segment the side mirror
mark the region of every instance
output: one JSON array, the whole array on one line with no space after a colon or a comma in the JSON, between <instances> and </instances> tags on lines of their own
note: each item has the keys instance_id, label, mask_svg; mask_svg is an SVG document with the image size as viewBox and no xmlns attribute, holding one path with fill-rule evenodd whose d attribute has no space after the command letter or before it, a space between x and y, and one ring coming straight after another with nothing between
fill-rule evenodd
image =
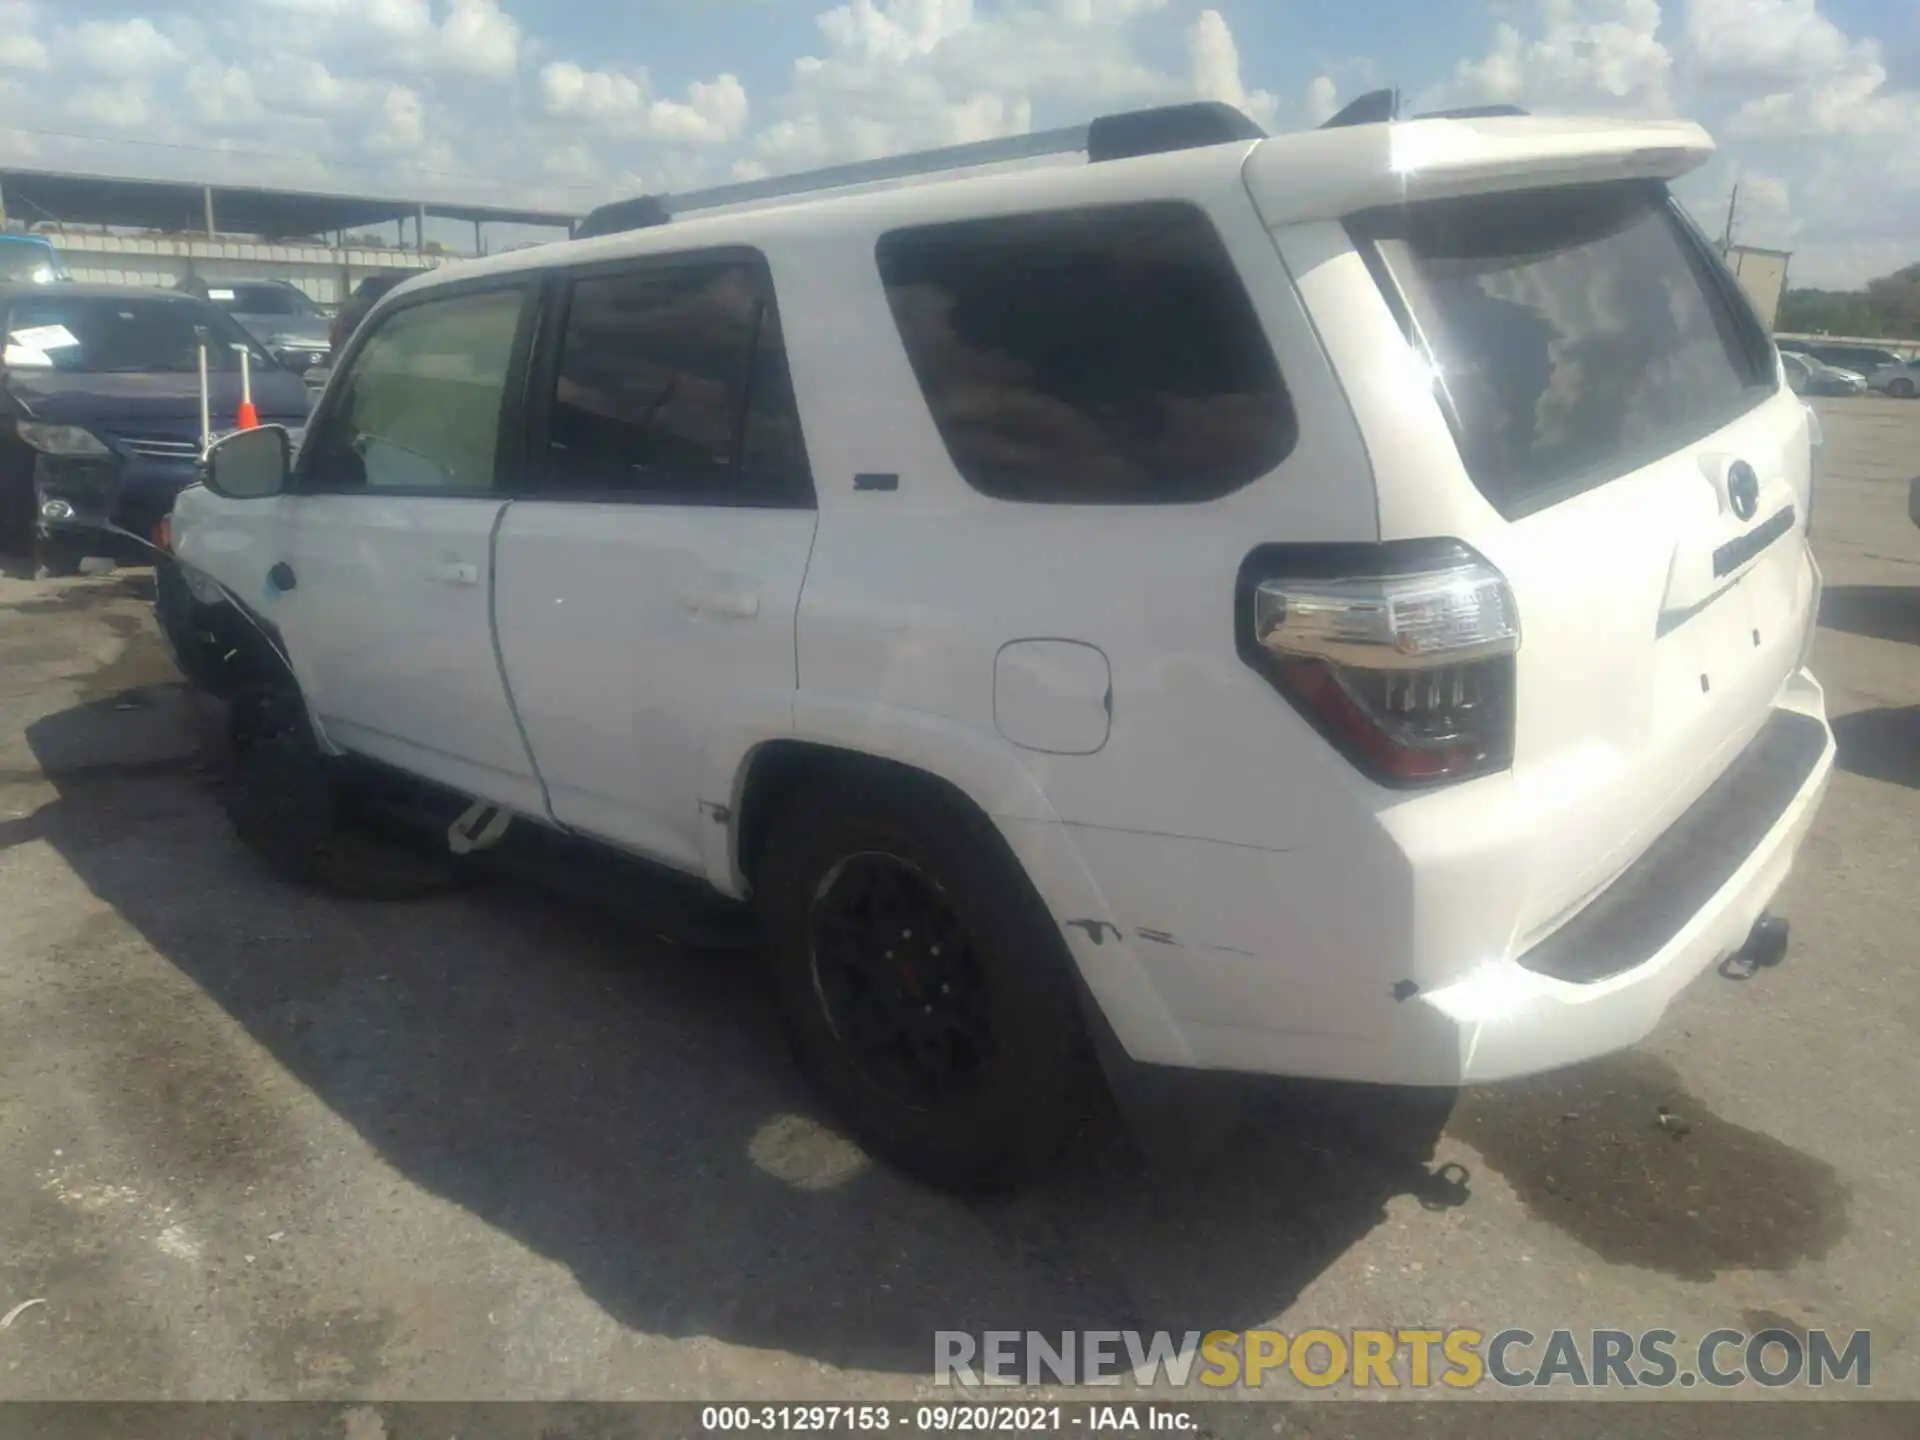
<instances>
[{"instance_id":1,"label":"side mirror","mask_svg":"<svg viewBox=\"0 0 1920 1440\"><path fill-rule=\"evenodd\" d=\"M290 434L284 426L272 425L234 432L217 440L207 451L204 463L204 482L210 490L226 499L270 498L284 492L292 469L292 446Z\"/></svg>"}]
</instances>

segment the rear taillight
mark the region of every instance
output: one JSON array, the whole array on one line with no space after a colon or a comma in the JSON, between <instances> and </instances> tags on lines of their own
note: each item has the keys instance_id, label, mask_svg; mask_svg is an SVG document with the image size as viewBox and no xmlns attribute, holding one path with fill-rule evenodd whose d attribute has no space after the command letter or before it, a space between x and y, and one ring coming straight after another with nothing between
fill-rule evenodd
<instances>
[{"instance_id":1,"label":"rear taillight","mask_svg":"<svg viewBox=\"0 0 1920 1440\"><path fill-rule=\"evenodd\" d=\"M1273 546L1255 552L1242 570L1239 623L1242 654L1329 740L1375 781L1398 788L1443 783L1506 769L1512 760L1518 614L1505 578L1475 554L1453 541L1375 546Z\"/></svg>"}]
</instances>

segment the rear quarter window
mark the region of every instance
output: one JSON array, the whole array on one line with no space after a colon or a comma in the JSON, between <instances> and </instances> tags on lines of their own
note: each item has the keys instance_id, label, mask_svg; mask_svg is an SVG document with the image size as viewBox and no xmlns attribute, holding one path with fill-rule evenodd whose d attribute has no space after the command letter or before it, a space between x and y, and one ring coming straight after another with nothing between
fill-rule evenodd
<instances>
[{"instance_id":1,"label":"rear quarter window","mask_svg":"<svg viewBox=\"0 0 1920 1440\"><path fill-rule=\"evenodd\" d=\"M880 274L906 353L949 455L967 483L990 496L1025 502L1097 504L1203 502L1244 486L1277 466L1295 443L1295 414L1270 346L1225 248L1203 211L1184 203L1151 203L998 217L893 231L876 246Z\"/></svg>"}]
</instances>

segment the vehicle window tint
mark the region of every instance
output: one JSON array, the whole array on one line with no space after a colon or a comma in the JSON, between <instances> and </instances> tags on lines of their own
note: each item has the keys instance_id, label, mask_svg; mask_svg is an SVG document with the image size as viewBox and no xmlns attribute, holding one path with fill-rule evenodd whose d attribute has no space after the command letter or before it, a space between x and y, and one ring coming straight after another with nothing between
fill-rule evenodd
<instances>
[{"instance_id":1,"label":"vehicle window tint","mask_svg":"<svg viewBox=\"0 0 1920 1440\"><path fill-rule=\"evenodd\" d=\"M1410 205L1355 227L1371 237L1429 349L1469 474L1497 509L1511 518L1603 482L1705 437L1771 392L1775 383L1771 344L1732 281L1715 275L1660 185L1624 183L1466 198Z\"/></svg>"},{"instance_id":2,"label":"vehicle window tint","mask_svg":"<svg viewBox=\"0 0 1920 1440\"><path fill-rule=\"evenodd\" d=\"M523 301L520 290L502 290L421 303L389 315L360 348L336 409L318 440L312 480L319 488L479 491L493 489L500 422Z\"/></svg>"},{"instance_id":3,"label":"vehicle window tint","mask_svg":"<svg viewBox=\"0 0 1920 1440\"><path fill-rule=\"evenodd\" d=\"M761 311L749 382L740 462L745 476L759 478L751 483L771 486L793 495L811 497L811 479L796 398L793 391L777 308L769 303Z\"/></svg>"},{"instance_id":4,"label":"vehicle window tint","mask_svg":"<svg viewBox=\"0 0 1920 1440\"><path fill-rule=\"evenodd\" d=\"M965 480L987 494L1015 500L1065 504L1205 501L1242 486L1275 467L1294 443L1295 416L1270 347L1224 247L1204 214L1187 204L1156 203L993 218L890 232L880 240L876 255L893 316L941 437Z\"/></svg>"},{"instance_id":5,"label":"vehicle window tint","mask_svg":"<svg viewBox=\"0 0 1920 1440\"><path fill-rule=\"evenodd\" d=\"M786 503L811 494L778 320L763 273L755 264L731 262L662 265L577 280L571 292L549 421L548 487L555 492L642 496L696 503Z\"/></svg>"}]
</instances>

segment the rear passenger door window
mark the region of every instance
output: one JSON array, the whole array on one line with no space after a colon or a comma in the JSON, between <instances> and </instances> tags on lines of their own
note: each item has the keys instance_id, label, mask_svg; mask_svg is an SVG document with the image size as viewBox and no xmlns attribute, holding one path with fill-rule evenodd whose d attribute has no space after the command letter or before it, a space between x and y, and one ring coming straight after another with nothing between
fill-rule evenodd
<instances>
[{"instance_id":1,"label":"rear passenger door window","mask_svg":"<svg viewBox=\"0 0 1920 1440\"><path fill-rule=\"evenodd\" d=\"M307 490L445 494L488 494L500 488L497 461L507 396L528 290L516 287L419 302L387 315L357 351L335 401L319 421L301 487Z\"/></svg>"},{"instance_id":2,"label":"rear passenger door window","mask_svg":"<svg viewBox=\"0 0 1920 1440\"><path fill-rule=\"evenodd\" d=\"M1017 501L1098 504L1193 502L1217 498L1269 472L1285 458L1296 438L1295 415L1275 358L1226 248L1203 211L1186 203L1148 203L992 218L891 231L877 244L877 262L900 337L943 441L964 479L988 495Z\"/></svg>"},{"instance_id":3,"label":"rear passenger door window","mask_svg":"<svg viewBox=\"0 0 1920 1440\"><path fill-rule=\"evenodd\" d=\"M571 284L553 370L541 488L547 497L722 505L810 506L812 487L769 276L758 258L652 262L578 276Z\"/></svg>"}]
</instances>

